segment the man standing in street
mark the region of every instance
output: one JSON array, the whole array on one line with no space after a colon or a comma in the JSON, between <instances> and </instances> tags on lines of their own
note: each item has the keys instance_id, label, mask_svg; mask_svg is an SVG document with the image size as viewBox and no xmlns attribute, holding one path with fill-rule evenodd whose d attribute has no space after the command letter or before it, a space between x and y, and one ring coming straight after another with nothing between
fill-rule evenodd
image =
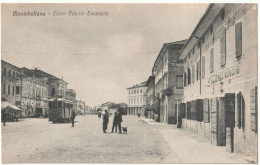
<instances>
[{"instance_id":1,"label":"man standing in street","mask_svg":"<svg viewBox=\"0 0 260 165\"><path fill-rule=\"evenodd\" d=\"M2 110L2 115L1 113L2 116L3 126L5 126L7 114L6 115L6 110Z\"/></svg>"},{"instance_id":2,"label":"man standing in street","mask_svg":"<svg viewBox=\"0 0 260 165\"><path fill-rule=\"evenodd\" d=\"M103 116L103 133L107 133L106 130L107 130L107 126L109 122L109 118L107 110L105 110L105 114Z\"/></svg>"},{"instance_id":3,"label":"man standing in street","mask_svg":"<svg viewBox=\"0 0 260 165\"><path fill-rule=\"evenodd\" d=\"M119 134L121 134L121 126L122 118L122 114L120 110L118 108L117 112L118 110L117 117L117 123L119 131Z\"/></svg>"},{"instance_id":4,"label":"man standing in street","mask_svg":"<svg viewBox=\"0 0 260 165\"><path fill-rule=\"evenodd\" d=\"M74 122L75 116L75 112L72 108L71 117L72 123L72 127L74 127Z\"/></svg>"}]
</instances>

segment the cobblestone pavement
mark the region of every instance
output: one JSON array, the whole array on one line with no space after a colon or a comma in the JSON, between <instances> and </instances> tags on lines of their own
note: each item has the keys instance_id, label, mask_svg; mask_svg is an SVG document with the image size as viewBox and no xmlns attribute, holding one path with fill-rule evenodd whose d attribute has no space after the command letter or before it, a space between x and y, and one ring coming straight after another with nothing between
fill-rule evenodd
<instances>
[{"instance_id":1,"label":"cobblestone pavement","mask_svg":"<svg viewBox=\"0 0 260 165\"><path fill-rule=\"evenodd\" d=\"M122 126L128 126L128 134L106 134L102 133L102 119L97 117L96 115L88 115L86 116L77 116L76 119L75 127L73 128L70 123L54 124L46 119L22 119L19 122L9 123L4 128L2 125L2 162L5 163L60 163L140 163L161 163L168 155L172 155L170 147L158 131L172 126L163 125L153 126L147 124L142 120L134 116L123 116L123 121ZM108 127L108 132L112 131L111 130L112 115Z\"/></svg>"}]
</instances>

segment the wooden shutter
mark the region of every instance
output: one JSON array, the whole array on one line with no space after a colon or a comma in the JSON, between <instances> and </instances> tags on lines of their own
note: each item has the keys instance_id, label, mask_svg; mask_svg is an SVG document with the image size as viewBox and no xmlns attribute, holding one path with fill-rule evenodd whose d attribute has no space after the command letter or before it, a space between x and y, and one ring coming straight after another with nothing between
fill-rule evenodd
<instances>
[{"instance_id":1,"label":"wooden shutter","mask_svg":"<svg viewBox=\"0 0 260 165\"><path fill-rule=\"evenodd\" d=\"M250 91L251 100L250 102L251 106L250 104L251 116L251 130L256 132L254 133L257 133L257 127L258 129L257 125L258 121L257 114L258 114L257 99L257 87L256 87Z\"/></svg>"},{"instance_id":2,"label":"wooden shutter","mask_svg":"<svg viewBox=\"0 0 260 165\"><path fill-rule=\"evenodd\" d=\"M210 51L210 73L214 72L214 50L213 47Z\"/></svg>"},{"instance_id":3,"label":"wooden shutter","mask_svg":"<svg viewBox=\"0 0 260 165\"><path fill-rule=\"evenodd\" d=\"M220 66L224 66L226 63L226 29L225 29L221 32L220 43Z\"/></svg>"},{"instance_id":4,"label":"wooden shutter","mask_svg":"<svg viewBox=\"0 0 260 165\"><path fill-rule=\"evenodd\" d=\"M195 67L196 66L192 65L192 80L193 84L195 80Z\"/></svg>"},{"instance_id":5,"label":"wooden shutter","mask_svg":"<svg viewBox=\"0 0 260 165\"><path fill-rule=\"evenodd\" d=\"M235 27L235 40L236 54L236 58L240 58L242 55L242 23L240 22L236 24Z\"/></svg>"},{"instance_id":6,"label":"wooden shutter","mask_svg":"<svg viewBox=\"0 0 260 165\"><path fill-rule=\"evenodd\" d=\"M199 62L197 62L196 65L196 79L198 82L198 79L199 75L198 77L199 71Z\"/></svg>"},{"instance_id":7,"label":"wooden shutter","mask_svg":"<svg viewBox=\"0 0 260 165\"><path fill-rule=\"evenodd\" d=\"M196 106L196 120L199 121L203 121L203 109L204 111L203 106L203 100L201 99L197 99Z\"/></svg>"},{"instance_id":8,"label":"wooden shutter","mask_svg":"<svg viewBox=\"0 0 260 165\"><path fill-rule=\"evenodd\" d=\"M203 105L204 103L203 107L203 111L204 109L203 114L204 122L207 123L209 123L210 119L209 108L209 98L208 100L207 98L203 100Z\"/></svg>"},{"instance_id":9,"label":"wooden shutter","mask_svg":"<svg viewBox=\"0 0 260 165\"><path fill-rule=\"evenodd\" d=\"M203 79L205 75L205 56L202 56L202 62L201 75Z\"/></svg>"},{"instance_id":10,"label":"wooden shutter","mask_svg":"<svg viewBox=\"0 0 260 165\"><path fill-rule=\"evenodd\" d=\"M233 93L226 93L225 96L225 121L226 127L235 127L235 94Z\"/></svg>"},{"instance_id":11,"label":"wooden shutter","mask_svg":"<svg viewBox=\"0 0 260 165\"><path fill-rule=\"evenodd\" d=\"M237 126L240 130L241 128L241 93L240 91L237 95Z\"/></svg>"}]
</instances>

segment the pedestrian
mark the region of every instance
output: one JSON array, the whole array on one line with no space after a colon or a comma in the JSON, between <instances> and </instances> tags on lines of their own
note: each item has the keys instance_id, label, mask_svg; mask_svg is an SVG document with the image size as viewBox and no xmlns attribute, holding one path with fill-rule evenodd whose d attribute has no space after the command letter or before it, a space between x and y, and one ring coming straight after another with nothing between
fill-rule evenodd
<instances>
[{"instance_id":1,"label":"pedestrian","mask_svg":"<svg viewBox=\"0 0 260 165\"><path fill-rule=\"evenodd\" d=\"M73 128L74 126L74 121L76 114L75 116L75 112L73 108L72 110L71 114L72 126Z\"/></svg>"},{"instance_id":2,"label":"pedestrian","mask_svg":"<svg viewBox=\"0 0 260 165\"><path fill-rule=\"evenodd\" d=\"M117 133L117 112L115 112L114 115L112 127L112 129L111 133L113 133L115 127L115 133Z\"/></svg>"},{"instance_id":3,"label":"pedestrian","mask_svg":"<svg viewBox=\"0 0 260 165\"><path fill-rule=\"evenodd\" d=\"M2 110L2 115L1 113L2 116L3 126L5 126L6 120L7 115L6 110Z\"/></svg>"},{"instance_id":4,"label":"pedestrian","mask_svg":"<svg viewBox=\"0 0 260 165\"><path fill-rule=\"evenodd\" d=\"M109 122L109 118L107 110L105 110L105 114L103 116L103 133L107 133L106 130L107 130L107 126Z\"/></svg>"},{"instance_id":5,"label":"pedestrian","mask_svg":"<svg viewBox=\"0 0 260 165\"><path fill-rule=\"evenodd\" d=\"M122 114L120 110L116 110L118 111L117 116L117 122L119 133L120 135L121 133L121 122L123 121L122 118Z\"/></svg>"}]
</instances>

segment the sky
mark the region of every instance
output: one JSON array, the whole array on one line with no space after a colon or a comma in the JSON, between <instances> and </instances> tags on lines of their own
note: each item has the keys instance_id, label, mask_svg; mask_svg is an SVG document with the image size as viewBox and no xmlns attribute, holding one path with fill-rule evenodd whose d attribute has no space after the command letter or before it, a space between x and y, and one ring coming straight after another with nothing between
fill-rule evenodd
<instances>
[{"instance_id":1,"label":"sky","mask_svg":"<svg viewBox=\"0 0 260 165\"><path fill-rule=\"evenodd\" d=\"M209 4L189 4L184 4L2 4L1 19L1 58L6 61L19 67L26 67L30 69L36 67L59 78L63 78L68 84L68 88L76 90L76 99L85 101L86 105L93 106L109 101L118 103L127 101L127 88L139 83L146 81L151 74L154 63L164 43L188 39L195 27L206 10ZM30 11L46 12L46 16L42 17L38 16L13 16L13 11L25 12ZM110 13L106 16L86 16L87 11L96 12L105 12ZM85 16L69 16L69 11L85 12ZM54 11L67 14L64 16L53 16Z\"/></svg>"}]
</instances>

